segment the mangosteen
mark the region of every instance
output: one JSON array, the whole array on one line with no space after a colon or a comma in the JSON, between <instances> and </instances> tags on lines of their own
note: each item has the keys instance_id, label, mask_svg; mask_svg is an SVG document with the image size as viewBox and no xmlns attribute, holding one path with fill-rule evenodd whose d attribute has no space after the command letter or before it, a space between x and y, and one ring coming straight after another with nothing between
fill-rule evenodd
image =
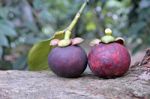
<instances>
[{"instance_id":1,"label":"mangosteen","mask_svg":"<svg viewBox=\"0 0 150 99\"><path fill-rule=\"evenodd\" d=\"M112 78L122 76L128 71L130 65L131 59L130 55L126 47L125 47L123 38L117 37L119 38L114 38L112 35L112 31L110 29L106 29L105 31L106 35L101 38L100 40L96 39L91 42L92 47L91 50L88 55L88 63L91 70L94 74L100 77L107 78Z\"/></svg>"},{"instance_id":2,"label":"mangosteen","mask_svg":"<svg viewBox=\"0 0 150 99\"><path fill-rule=\"evenodd\" d=\"M64 34L64 39L60 40L59 39L55 39L51 40L50 45L51 46L55 46L49 54L48 57L48 62L49 66L54 73L58 75L58 76L71 78L78 77L83 73L87 66L87 56L84 50L79 46L77 45L83 42L83 39L78 37L73 39L70 39L71 33L72 35L72 30L79 19L83 10L86 6L88 4L89 0L86 0L83 4L80 9L71 23L67 28L62 31L57 32L55 33Z\"/></svg>"},{"instance_id":3,"label":"mangosteen","mask_svg":"<svg viewBox=\"0 0 150 99\"><path fill-rule=\"evenodd\" d=\"M86 52L78 45L84 41L83 39L78 37L71 39L70 38L71 32L66 30L64 39L61 40L57 39L53 39L50 43L51 46L55 46L49 54L48 57L48 63L50 68L53 72L59 76L63 77L72 78L79 77L84 71L86 69L88 60L87 57Z\"/></svg>"},{"instance_id":4,"label":"mangosteen","mask_svg":"<svg viewBox=\"0 0 150 99\"><path fill-rule=\"evenodd\" d=\"M87 66L87 57L85 52L80 46L74 45L70 45L72 46L62 47L57 47L53 49L52 50L49 54L48 58L48 62L49 66L53 72L59 76L72 78L77 77L78 77L83 73Z\"/></svg>"}]
</instances>

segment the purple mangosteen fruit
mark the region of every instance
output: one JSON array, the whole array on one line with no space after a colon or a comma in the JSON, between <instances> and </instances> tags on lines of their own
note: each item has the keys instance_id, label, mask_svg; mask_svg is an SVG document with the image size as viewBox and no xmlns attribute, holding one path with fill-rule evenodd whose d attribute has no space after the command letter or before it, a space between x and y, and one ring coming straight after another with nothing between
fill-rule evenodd
<instances>
[{"instance_id":1,"label":"purple mangosteen fruit","mask_svg":"<svg viewBox=\"0 0 150 99\"><path fill-rule=\"evenodd\" d=\"M83 73L87 66L87 57L85 52L80 46L72 45L71 46L63 47L57 47L52 50L49 54L48 58L48 62L49 66L53 72L59 76L71 78L78 77Z\"/></svg>"},{"instance_id":2,"label":"purple mangosteen fruit","mask_svg":"<svg viewBox=\"0 0 150 99\"><path fill-rule=\"evenodd\" d=\"M131 60L130 55L127 49L124 45L124 40L121 38L120 37L115 39L112 35L112 33L110 29L106 29L105 31L106 35L101 38L101 40L96 39L91 42L91 45L94 45L88 55L88 63L92 72L96 75L100 77L107 78L111 78L118 77L123 75L128 71L130 64Z\"/></svg>"},{"instance_id":3,"label":"purple mangosteen fruit","mask_svg":"<svg viewBox=\"0 0 150 99\"><path fill-rule=\"evenodd\" d=\"M48 62L49 66L53 72L59 76L63 77L72 78L79 77L83 73L87 66L87 56L84 50L79 46L77 45L83 42L83 39L78 37L76 38L70 39L72 32L72 30L79 19L83 10L86 6L88 4L89 0L86 0L83 4L80 9L71 23L67 28L62 31L56 32L56 33L60 34L64 34L64 39L60 40L59 39L55 39L51 40L50 45L51 46L55 46L49 54L48 57Z\"/></svg>"}]
</instances>

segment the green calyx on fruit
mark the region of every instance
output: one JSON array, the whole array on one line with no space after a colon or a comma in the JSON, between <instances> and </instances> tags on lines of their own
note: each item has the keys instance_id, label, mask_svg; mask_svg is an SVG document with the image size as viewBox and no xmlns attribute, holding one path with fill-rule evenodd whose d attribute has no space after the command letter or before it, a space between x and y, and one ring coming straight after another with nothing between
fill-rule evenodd
<instances>
[{"instance_id":1,"label":"green calyx on fruit","mask_svg":"<svg viewBox=\"0 0 150 99\"><path fill-rule=\"evenodd\" d=\"M58 42L58 46L61 47L65 47L71 44L71 40L69 39L62 39L64 40L61 40Z\"/></svg>"},{"instance_id":2,"label":"green calyx on fruit","mask_svg":"<svg viewBox=\"0 0 150 99\"><path fill-rule=\"evenodd\" d=\"M82 38L77 37L71 40L72 41L72 45L76 45L80 44L85 40Z\"/></svg>"},{"instance_id":3,"label":"green calyx on fruit","mask_svg":"<svg viewBox=\"0 0 150 99\"><path fill-rule=\"evenodd\" d=\"M101 36L101 39L95 39L90 42L90 46L98 45L99 43L103 43L107 44L112 42L116 42L123 45L125 44L125 40L121 37L119 37L115 38L112 34L112 30L108 28L106 28L105 30L105 34L102 38Z\"/></svg>"},{"instance_id":4,"label":"green calyx on fruit","mask_svg":"<svg viewBox=\"0 0 150 99\"><path fill-rule=\"evenodd\" d=\"M70 45L76 45L80 44L85 40L83 38L77 37L70 40L71 39L65 39L61 40L55 39L51 41L50 45L55 46L64 47Z\"/></svg>"},{"instance_id":5,"label":"green calyx on fruit","mask_svg":"<svg viewBox=\"0 0 150 99\"><path fill-rule=\"evenodd\" d=\"M57 46L59 41L61 40L58 39L53 39L52 41L51 39L50 46Z\"/></svg>"},{"instance_id":6,"label":"green calyx on fruit","mask_svg":"<svg viewBox=\"0 0 150 99\"><path fill-rule=\"evenodd\" d=\"M67 30L65 33L64 39L59 41L58 44L59 47L65 47L71 44L70 35L71 37L71 31Z\"/></svg>"},{"instance_id":7,"label":"green calyx on fruit","mask_svg":"<svg viewBox=\"0 0 150 99\"><path fill-rule=\"evenodd\" d=\"M125 40L121 37L117 37L115 40L115 42L119 43L123 45L125 44Z\"/></svg>"},{"instance_id":8,"label":"green calyx on fruit","mask_svg":"<svg viewBox=\"0 0 150 99\"><path fill-rule=\"evenodd\" d=\"M101 41L104 43L108 43L116 41L115 40L115 39L112 35L112 30L108 28L106 29L105 30L105 34L101 39Z\"/></svg>"},{"instance_id":9,"label":"green calyx on fruit","mask_svg":"<svg viewBox=\"0 0 150 99\"><path fill-rule=\"evenodd\" d=\"M81 15L81 14L86 6L88 4L89 0L86 0L83 4L80 9L71 23L64 31L60 31L63 33L65 33L64 38L63 40L52 40L50 43L50 45L54 46L65 47L71 45L75 45L79 44L83 42L83 40L81 37L80 39L76 38L71 40L70 38L72 33L72 31L79 19Z\"/></svg>"},{"instance_id":10,"label":"green calyx on fruit","mask_svg":"<svg viewBox=\"0 0 150 99\"><path fill-rule=\"evenodd\" d=\"M98 45L101 41L100 39L95 39L90 42L90 46Z\"/></svg>"}]
</instances>

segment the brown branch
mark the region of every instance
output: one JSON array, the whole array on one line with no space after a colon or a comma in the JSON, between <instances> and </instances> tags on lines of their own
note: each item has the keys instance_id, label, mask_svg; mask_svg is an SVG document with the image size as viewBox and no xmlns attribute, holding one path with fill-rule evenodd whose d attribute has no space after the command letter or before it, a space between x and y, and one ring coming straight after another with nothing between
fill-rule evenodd
<instances>
[{"instance_id":1,"label":"brown branch","mask_svg":"<svg viewBox=\"0 0 150 99\"><path fill-rule=\"evenodd\" d=\"M145 65L149 63L150 63L150 49L149 47L146 51L146 53L144 57L140 63L140 65Z\"/></svg>"}]
</instances>

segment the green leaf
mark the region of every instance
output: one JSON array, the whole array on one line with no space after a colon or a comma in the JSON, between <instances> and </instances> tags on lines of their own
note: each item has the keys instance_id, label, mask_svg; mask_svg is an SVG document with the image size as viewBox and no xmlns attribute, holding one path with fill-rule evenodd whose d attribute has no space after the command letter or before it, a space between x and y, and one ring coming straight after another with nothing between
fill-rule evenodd
<instances>
[{"instance_id":1,"label":"green leaf","mask_svg":"<svg viewBox=\"0 0 150 99\"><path fill-rule=\"evenodd\" d=\"M3 49L0 45L0 60L1 58L3 53Z\"/></svg>"},{"instance_id":2,"label":"green leaf","mask_svg":"<svg viewBox=\"0 0 150 99\"><path fill-rule=\"evenodd\" d=\"M64 35L63 31L59 31L61 32L58 32L51 38L47 40L42 41L34 45L29 52L28 57L28 63L29 67L28 69L32 71L37 71L46 70L50 69L48 67L48 55L50 51L51 51L53 47L49 45L50 41L53 39L63 39Z\"/></svg>"},{"instance_id":3,"label":"green leaf","mask_svg":"<svg viewBox=\"0 0 150 99\"><path fill-rule=\"evenodd\" d=\"M0 7L0 17L3 17L1 18L6 19L8 15L9 11L9 8L7 7Z\"/></svg>"},{"instance_id":4,"label":"green leaf","mask_svg":"<svg viewBox=\"0 0 150 99\"><path fill-rule=\"evenodd\" d=\"M9 46L8 41L5 35L4 35L0 33L0 46L5 46L5 47Z\"/></svg>"},{"instance_id":5,"label":"green leaf","mask_svg":"<svg viewBox=\"0 0 150 99\"><path fill-rule=\"evenodd\" d=\"M14 28L9 24L6 24L8 23L4 21L0 21L0 33L8 36L13 36L13 37L17 35L17 34Z\"/></svg>"}]
</instances>

